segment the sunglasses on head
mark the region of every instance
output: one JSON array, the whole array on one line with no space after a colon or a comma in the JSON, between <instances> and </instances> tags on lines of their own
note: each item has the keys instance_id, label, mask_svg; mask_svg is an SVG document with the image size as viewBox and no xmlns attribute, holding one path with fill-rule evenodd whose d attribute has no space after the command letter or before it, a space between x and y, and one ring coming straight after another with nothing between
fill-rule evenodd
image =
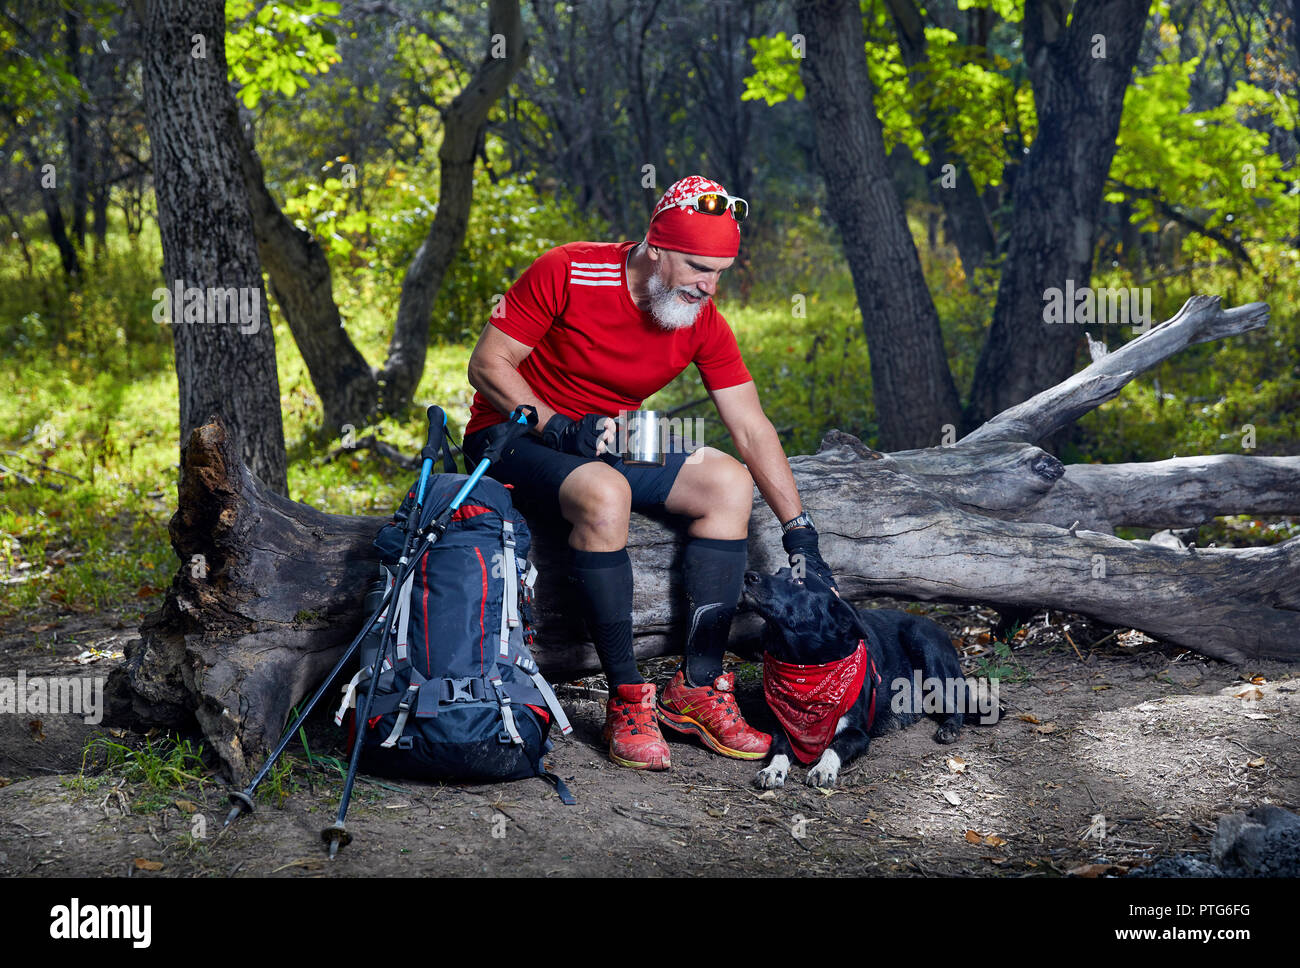
<instances>
[{"instance_id":1,"label":"sunglasses on head","mask_svg":"<svg viewBox=\"0 0 1300 968\"><path fill-rule=\"evenodd\" d=\"M708 192L684 200L678 203L678 207L692 207L703 214L720 215L729 210L734 218L738 223L744 221L748 214L748 203L745 199L720 192Z\"/></svg>"}]
</instances>

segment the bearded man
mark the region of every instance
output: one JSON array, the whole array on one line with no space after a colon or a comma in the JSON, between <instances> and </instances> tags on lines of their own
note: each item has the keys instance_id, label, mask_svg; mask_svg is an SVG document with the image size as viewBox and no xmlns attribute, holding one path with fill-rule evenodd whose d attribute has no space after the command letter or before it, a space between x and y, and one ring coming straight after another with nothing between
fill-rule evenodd
<instances>
[{"instance_id":1,"label":"bearded man","mask_svg":"<svg viewBox=\"0 0 1300 968\"><path fill-rule=\"evenodd\" d=\"M820 556L816 531L802 504L785 454L728 325L712 301L722 273L734 263L748 203L698 174L675 182L657 203L642 242L571 242L543 253L513 284L471 354L467 375L476 392L464 441L465 455L477 463L492 429L522 403L538 409L537 427L516 442L488 472L531 506L569 522L573 580L609 687L605 733L611 760L625 768L668 770L671 754L658 725L698 737L708 748L724 756L757 761L767 755L772 737L748 726L735 703L733 674L723 672L723 656L742 587L754 483L782 526L785 551L835 586L830 570ZM633 573L626 547L630 512L656 507L689 519L683 565L688 624L681 665L662 695L639 674L633 651L632 619ZM639 409L642 401L666 385L693 362L744 463L710 446L688 452L674 436L662 466L628 464L613 451L617 413Z\"/></svg>"}]
</instances>

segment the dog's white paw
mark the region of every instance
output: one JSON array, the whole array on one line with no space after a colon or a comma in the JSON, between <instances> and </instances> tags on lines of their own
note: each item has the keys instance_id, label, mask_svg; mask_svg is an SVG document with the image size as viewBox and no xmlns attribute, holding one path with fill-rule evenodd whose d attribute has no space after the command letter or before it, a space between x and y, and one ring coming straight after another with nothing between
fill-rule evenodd
<instances>
[{"instance_id":1,"label":"dog's white paw","mask_svg":"<svg viewBox=\"0 0 1300 968\"><path fill-rule=\"evenodd\" d=\"M779 754L774 756L770 765L758 772L756 779L757 785L765 789L773 789L782 787L788 774L789 760L786 756Z\"/></svg>"},{"instance_id":2,"label":"dog's white paw","mask_svg":"<svg viewBox=\"0 0 1300 968\"><path fill-rule=\"evenodd\" d=\"M816 787L833 787L837 784L838 774L841 763L839 756L832 749L828 748L823 753L817 764L808 773L806 779L808 785Z\"/></svg>"}]
</instances>

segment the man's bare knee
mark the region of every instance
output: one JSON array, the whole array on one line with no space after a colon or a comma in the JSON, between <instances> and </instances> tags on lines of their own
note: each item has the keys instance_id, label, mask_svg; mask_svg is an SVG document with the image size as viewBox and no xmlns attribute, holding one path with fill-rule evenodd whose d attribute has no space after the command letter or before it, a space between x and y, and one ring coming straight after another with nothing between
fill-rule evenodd
<instances>
[{"instance_id":1,"label":"man's bare knee","mask_svg":"<svg viewBox=\"0 0 1300 968\"><path fill-rule=\"evenodd\" d=\"M593 462L578 468L565 479L559 493L562 515L573 525L574 531L570 541L573 546L597 550L616 550L626 544L631 505L631 489L626 477L602 462Z\"/></svg>"}]
</instances>

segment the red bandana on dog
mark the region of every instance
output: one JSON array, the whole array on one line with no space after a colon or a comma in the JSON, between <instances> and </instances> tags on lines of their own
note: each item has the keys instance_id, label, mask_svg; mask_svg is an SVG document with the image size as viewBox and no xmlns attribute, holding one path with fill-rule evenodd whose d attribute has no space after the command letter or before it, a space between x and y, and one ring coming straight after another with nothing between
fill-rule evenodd
<instances>
[{"instance_id":1,"label":"red bandana on dog","mask_svg":"<svg viewBox=\"0 0 1300 968\"><path fill-rule=\"evenodd\" d=\"M840 660L822 665L804 665L781 662L768 653L764 658L764 690L766 701L786 731L795 755L804 764L810 763L822 753L831 742L839 719L856 702L864 683L866 671L869 665L875 683L880 683L880 677L867 650L865 640L860 639L854 653ZM875 693L873 689L868 712L867 729L874 719Z\"/></svg>"}]
</instances>

